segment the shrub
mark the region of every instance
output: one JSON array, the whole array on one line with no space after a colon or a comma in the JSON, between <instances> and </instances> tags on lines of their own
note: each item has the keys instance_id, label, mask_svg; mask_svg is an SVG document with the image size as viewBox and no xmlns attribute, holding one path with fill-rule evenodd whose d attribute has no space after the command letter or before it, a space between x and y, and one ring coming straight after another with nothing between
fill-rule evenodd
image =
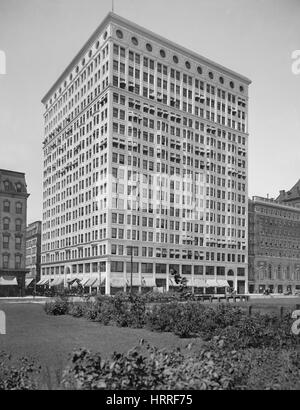
<instances>
[{"instance_id":1,"label":"shrub","mask_svg":"<svg viewBox=\"0 0 300 410\"><path fill-rule=\"evenodd\" d=\"M54 301L46 302L45 306L44 304L44 309L47 314L52 315L64 315L68 313L68 299L66 298L60 297L56 297Z\"/></svg>"},{"instance_id":2,"label":"shrub","mask_svg":"<svg viewBox=\"0 0 300 410\"><path fill-rule=\"evenodd\" d=\"M70 303L68 307L68 314L69 314L75 317L83 317L85 313L85 304L81 303Z\"/></svg>"},{"instance_id":3,"label":"shrub","mask_svg":"<svg viewBox=\"0 0 300 410\"><path fill-rule=\"evenodd\" d=\"M34 362L29 359L24 357L18 360L13 362L11 356L3 352L0 352L0 360L1 364L0 369L0 390L36 390L38 387L38 376L40 372L40 367L36 366Z\"/></svg>"}]
</instances>

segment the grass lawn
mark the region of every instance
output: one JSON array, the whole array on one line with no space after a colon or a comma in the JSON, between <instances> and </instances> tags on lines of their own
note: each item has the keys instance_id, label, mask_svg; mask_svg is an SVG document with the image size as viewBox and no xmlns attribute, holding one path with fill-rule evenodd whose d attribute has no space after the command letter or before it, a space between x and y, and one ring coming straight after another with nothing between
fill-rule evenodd
<instances>
[{"instance_id":1,"label":"grass lawn","mask_svg":"<svg viewBox=\"0 0 300 410\"><path fill-rule=\"evenodd\" d=\"M162 348L174 348L179 347L183 349L192 341L179 338L170 333L157 333L141 329L120 328L112 326L105 326L81 318L77 319L70 316L49 316L44 312L42 304L24 303L11 303L0 301L0 309L6 313L7 327L7 335L0 335L0 351L11 353L15 356L29 356L35 358L44 368L55 369L62 369L65 365L72 350L83 347L96 352L101 352L104 356L108 356L115 351L124 352L137 345L142 338L155 346Z\"/></svg>"}]
</instances>

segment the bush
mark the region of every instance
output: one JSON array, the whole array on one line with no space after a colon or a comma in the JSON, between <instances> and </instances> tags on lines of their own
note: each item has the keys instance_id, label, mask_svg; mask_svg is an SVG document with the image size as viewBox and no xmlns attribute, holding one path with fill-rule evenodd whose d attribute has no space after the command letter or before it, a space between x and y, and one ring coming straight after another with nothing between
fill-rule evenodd
<instances>
[{"instance_id":1,"label":"bush","mask_svg":"<svg viewBox=\"0 0 300 410\"><path fill-rule=\"evenodd\" d=\"M69 314L75 317L83 317L85 313L85 304L81 303L70 303L68 306L68 314Z\"/></svg>"},{"instance_id":2,"label":"bush","mask_svg":"<svg viewBox=\"0 0 300 410\"><path fill-rule=\"evenodd\" d=\"M47 314L52 315L64 315L68 313L68 299L66 298L60 297L56 297L54 301L48 302L44 305L44 309Z\"/></svg>"},{"instance_id":3,"label":"bush","mask_svg":"<svg viewBox=\"0 0 300 410\"><path fill-rule=\"evenodd\" d=\"M1 364L0 369L0 390L36 390L38 387L38 376L40 372L40 367L37 367L33 361L29 359L24 357L18 360L13 362L11 356L3 352L0 352L0 360Z\"/></svg>"}]
</instances>

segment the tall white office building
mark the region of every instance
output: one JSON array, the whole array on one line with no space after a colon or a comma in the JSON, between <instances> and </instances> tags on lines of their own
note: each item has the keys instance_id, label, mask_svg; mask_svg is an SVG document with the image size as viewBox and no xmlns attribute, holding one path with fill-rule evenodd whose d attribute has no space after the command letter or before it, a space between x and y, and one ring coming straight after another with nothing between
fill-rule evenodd
<instances>
[{"instance_id":1,"label":"tall white office building","mask_svg":"<svg viewBox=\"0 0 300 410\"><path fill-rule=\"evenodd\" d=\"M108 294L132 284L140 289L156 287L168 289L175 284L170 272L176 271L188 279L188 285L201 292L213 288L221 290L228 284L241 293L248 292L247 245L248 203L248 93L249 79L114 14L110 12L41 101L45 106L43 151L44 157L42 245L42 282L57 285L76 279L90 287L103 286Z\"/></svg>"}]
</instances>

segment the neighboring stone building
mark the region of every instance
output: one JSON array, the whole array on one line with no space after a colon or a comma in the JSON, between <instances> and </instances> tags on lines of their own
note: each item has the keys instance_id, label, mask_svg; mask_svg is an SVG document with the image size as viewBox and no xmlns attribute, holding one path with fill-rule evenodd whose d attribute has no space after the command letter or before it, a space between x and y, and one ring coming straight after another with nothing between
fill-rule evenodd
<instances>
[{"instance_id":1,"label":"neighboring stone building","mask_svg":"<svg viewBox=\"0 0 300 410\"><path fill-rule=\"evenodd\" d=\"M249 200L249 265L249 293L261 293L267 288L272 289L274 293L280 293L291 291L300 290L300 210L295 206L280 203L276 200L258 197Z\"/></svg>"},{"instance_id":2,"label":"neighboring stone building","mask_svg":"<svg viewBox=\"0 0 300 410\"><path fill-rule=\"evenodd\" d=\"M133 283L137 286L170 288L170 271L176 271L188 280L188 284L202 289L206 287L223 289L230 284L241 294L248 288L247 278L248 166L248 87L252 81L237 73L110 12L41 101L44 105L42 261L41 285L49 282L53 286L68 282L76 277L83 280L98 280L105 285L107 294L114 288L123 288L131 279L131 267L133 271ZM133 266L130 256L133 250Z\"/></svg>"},{"instance_id":3,"label":"neighboring stone building","mask_svg":"<svg viewBox=\"0 0 300 410\"><path fill-rule=\"evenodd\" d=\"M26 229L27 207L27 200L28 196L25 178L25 174L23 173L0 169L0 296L11 296L22 295L24 292L26 268L25 270L26 248Z\"/></svg>"},{"instance_id":4,"label":"neighboring stone building","mask_svg":"<svg viewBox=\"0 0 300 410\"><path fill-rule=\"evenodd\" d=\"M27 226L26 239L26 268L29 271L26 276L26 284L30 285L34 281L37 283L40 279L40 274L41 252L41 221L35 221Z\"/></svg>"},{"instance_id":5,"label":"neighboring stone building","mask_svg":"<svg viewBox=\"0 0 300 410\"><path fill-rule=\"evenodd\" d=\"M282 190L281 189L280 194L276 200L277 202L295 206L300 208L300 180L288 191Z\"/></svg>"}]
</instances>

